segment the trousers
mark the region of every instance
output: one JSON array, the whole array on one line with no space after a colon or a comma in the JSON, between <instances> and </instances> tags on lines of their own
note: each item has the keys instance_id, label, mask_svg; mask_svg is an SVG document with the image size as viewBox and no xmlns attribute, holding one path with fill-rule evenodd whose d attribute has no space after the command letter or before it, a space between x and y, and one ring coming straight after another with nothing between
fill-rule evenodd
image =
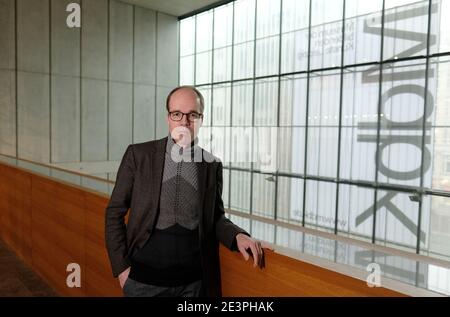
<instances>
[{"instance_id":1,"label":"trousers","mask_svg":"<svg viewBox=\"0 0 450 317\"><path fill-rule=\"evenodd\" d=\"M134 280L128 277L123 287L123 292L125 297L199 297L201 291L202 281L200 280L194 282L189 284L178 286L161 286L144 284Z\"/></svg>"}]
</instances>

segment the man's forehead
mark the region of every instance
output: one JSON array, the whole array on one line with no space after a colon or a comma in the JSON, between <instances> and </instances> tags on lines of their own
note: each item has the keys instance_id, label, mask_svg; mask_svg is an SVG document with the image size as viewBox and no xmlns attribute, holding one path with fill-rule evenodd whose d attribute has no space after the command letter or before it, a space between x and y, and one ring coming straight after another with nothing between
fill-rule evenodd
<instances>
[{"instance_id":1,"label":"man's forehead","mask_svg":"<svg viewBox=\"0 0 450 317\"><path fill-rule=\"evenodd\" d=\"M177 96L173 95L169 102L169 106L173 109L178 108L196 108L199 106L199 102L198 97L197 99L195 95L193 98L188 97L184 98L180 95L177 99Z\"/></svg>"},{"instance_id":2,"label":"man's forehead","mask_svg":"<svg viewBox=\"0 0 450 317\"><path fill-rule=\"evenodd\" d=\"M170 107L172 111L176 110L189 108L196 109L198 105L196 104L192 104L176 103L172 104L171 102Z\"/></svg>"},{"instance_id":3,"label":"man's forehead","mask_svg":"<svg viewBox=\"0 0 450 317\"><path fill-rule=\"evenodd\" d=\"M188 98L192 98L197 99L198 97L197 95L192 89L188 88L181 88L179 89L173 93L172 97Z\"/></svg>"}]
</instances>

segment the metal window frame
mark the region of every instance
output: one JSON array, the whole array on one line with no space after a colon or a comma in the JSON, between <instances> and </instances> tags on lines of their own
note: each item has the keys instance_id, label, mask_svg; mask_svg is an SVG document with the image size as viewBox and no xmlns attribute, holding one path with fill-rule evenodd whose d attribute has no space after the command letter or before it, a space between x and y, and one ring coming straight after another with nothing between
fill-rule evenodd
<instances>
[{"instance_id":1,"label":"metal window frame","mask_svg":"<svg viewBox=\"0 0 450 317\"><path fill-rule=\"evenodd\" d=\"M424 158L425 143L426 133L426 117L428 100L427 99L428 86L429 82L428 78L430 59L429 61L430 45L431 22L432 16L432 0L428 0L428 19L427 32L426 57L425 76L424 99L424 104L422 126L421 156L420 175L420 188L423 188L424 182L424 172L423 174ZM420 255L420 235L422 223L423 200L421 195L419 199L418 215L417 226L417 236L416 253Z\"/></svg>"},{"instance_id":2,"label":"metal window frame","mask_svg":"<svg viewBox=\"0 0 450 317\"><path fill-rule=\"evenodd\" d=\"M341 59L340 82L340 89L339 110L338 135L337 158L337 167L336 178L337 182L336 189L335 212L334 234L338 235L338 223L339 205L340 169L341 152L342 120L343 94L344 68L342 68L344 65L344 58L345 50L344 52L345 35L346 13L346 0L343 0L342 26L341 53ZM337 257L336 251L337 247L335 247L335 257Z\"/></svg>"},{"instance_id":3,"label":"metal window frame","mask_svg":"<svg viewBox=\"0 0 450 317\"><path fill-rule=\"evenodd\" d=\"M380 118L381 110L382 89L383 67L384 63L380 63L379 68L378 96L377 123L376 147L375 158L375 184L377 188L374 193L373 215L372 232L372 243L376 245L376 217L377 213L378 185L379 163L378 159L379 155L380 132L381 124ZM384 51L384 38L385 16L385 0L383 0L382 3L381 29L381 34L380 38L381 42L380 53L380 61L383 61Z\"/></svg>"},{"instance_id":4,"label":"metal window frame","mask_svg":"<svg viewBox=\"0 0 450 317\"><path fill-rule=\"evenodd\" d=\"M308 154L307 148L308 144L308 140L309 124L308 120L309 112L310 90L311 61L310 54L311 56L311 40L312 18L312 0L310 0L308 9L309 13L308 30L308 53L307 68L306 72L307 76L306 81L307 79L306 96L306 105L305 110L306 108L305 119L305 131L304 154L304 167L303 171L305 176L307 172L307 168ZM306 205L306 193L307 181L306 177L305 177L303 183L303 195L302 218L302 226L305 227Z\"/></svg>"}]
</instances>

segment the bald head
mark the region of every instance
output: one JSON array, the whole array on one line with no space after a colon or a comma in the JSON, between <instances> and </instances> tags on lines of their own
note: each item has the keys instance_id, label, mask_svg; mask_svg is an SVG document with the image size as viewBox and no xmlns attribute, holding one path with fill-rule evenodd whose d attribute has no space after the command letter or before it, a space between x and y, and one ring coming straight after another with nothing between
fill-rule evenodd
<instances>
[{"instance_id":1,"label":"bald head","mask_svg":"<svg viewBox=\"0 0 450 317\"><path fill-rule=\"evenodd\" d=\"M171 110L170 105L171 107L171 100L174 95L176 95L176 99L179 100L179 99L184 100L192 100L192 98L196 99L196 102L198 106L198 110L196 110L200 113L203 113L204 109L204 99L202 94L195 87L191 86L181 86L174 88L168 95L166 101L166 108L169 113Z\"/></svg>"}]
</instances>

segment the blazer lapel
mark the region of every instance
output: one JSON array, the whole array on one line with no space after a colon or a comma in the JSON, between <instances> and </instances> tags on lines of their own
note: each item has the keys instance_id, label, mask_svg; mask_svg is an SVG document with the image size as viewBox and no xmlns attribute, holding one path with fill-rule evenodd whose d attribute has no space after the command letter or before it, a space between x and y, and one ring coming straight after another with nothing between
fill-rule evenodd
<instances>
[{"instance_id":1,"label":"blazer lapel","mask_svg":"<svg viewBox=\"0 0 450 317\"><path fill-rule=\"evenodd\" d=\"M151 200L150 203L151 208L157 208L159 202L163 173L165 154L165 150L167 142L167 137L158 143L154 153L153 153L151 161L150 180L150 185L148 189L148 194Z\"/></svg>"}]
</instances>

